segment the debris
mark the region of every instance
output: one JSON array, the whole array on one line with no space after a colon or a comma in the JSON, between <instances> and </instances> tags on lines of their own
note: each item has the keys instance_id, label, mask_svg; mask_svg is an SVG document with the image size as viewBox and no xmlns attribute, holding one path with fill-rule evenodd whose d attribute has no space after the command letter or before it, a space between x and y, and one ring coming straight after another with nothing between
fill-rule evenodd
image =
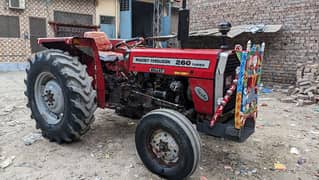
<instances>
[{"instance_id":1,"label":"debris","mask_svg":"<svg viewBox=\"0 0 319 180\"><path fill-rule=\"evenodd\" d=\"M303 106L304 105L304 101L300 99L298 99L296 106Z\"/></svg>"},{"instance_id":2,"label":"debris","mask_svg":"<svg viewBox=\"0 0 319 180\"><path fill-rule=\"evenodd\" d=\"M258 173L257 172L257 168L255 168L250 171L254 174Z\"/></svg>"},{"instance_id":3,"label":"debris","mask_svg":"<svg viewBox=\"0 0 319 180\"><path fill-rule=\"evenodd\" d=\"M261 106L264 107L268 106L268 104L264 103L262 103Z\"/></svg>"},{"instance_id":4,"label":"debris","mask_svg":"<svg viewBox=\"0 0 319 180\"><path fill-rule=\"evenodd\" d=\"M267 88L264 87L261 91L261 92L265 94L269 94L273 92L271 89Z\"/></svg>"},{"instance_id":5,"label":"debris","mask_svg":"<svg viewBox=\"0 0 319 180\"><path fill-rule=\"evenodd\" d=\"M109 159L111 155L109 152L105 152L105 156L104 154L105 159Z\"/></svg>"},{"instance_id":6,"label":"debris","mask_svg":"<svg viewBox=\"0 0 319 180\"><path fill-rule=\"evenodd\" d=\"M247 175L249 173L244 169L240 169L240 174L243 175Z\"/></svg>"},{"instance_id":7,"label":"debris","mask_svg":"<svg viewBox=\"0 0 319 180\"><path fill-rule=\"evenodd\" d=\"M200 180L208 180L207 177L203 176L200 176Z\"/></svg>"},{"instance_id":8,"label":"debris","mask_svg":"<svg viewBox=\"0 0 319 180\"><path fill-rule=\"evenodd\" d=\"M14 106L8 106L4 108L3 112L9 113L13 111L14 110Z\"/></svg>"},{"instance_id":9,"label":"debris","mask_svg":"<svg viewBox=\"0 0 319 180\"><path fill-rule=\"evenodd\" d=\"M312 61L309 61L299 65L296 72L297 81L294 89L294 86L289 86L287 90L284 91L284 93L287 92L286 94L295 101L298 100L297 106L308 105L315 104L313 103L319 102L319 64Z\"/></svg>"},{"instance_id":10,"label":"debris","mask_svg":"<svg viewBox=\"0 0 319 180\"><path fill-rule=\"evenodd\" d=\"M297 162L298 165L302 165L307 162L306 158L302 157L300 157Z\"/></svg>"},{"instance_id":11,"label":"debris","mask_svg":"<svg viewBox=\"0 0 319 180\"><path fill-rule=\"evenodd\" d=\"M131 121L129 121L128 124L130 126L132 126L136 124L135 122Z\"/></svg>"},{"instance_id":12,"label":"debris","mask_svg":"<svg viewBox=\"0 0 319 180\"><path fill-rule=\"evenodd\" d=\"M14 121L10 121L6 124L8 124L8 126L12 127L16 126L16 122Z\"/></svg>"},{"instance_id":13,"label":"debris","mask_svg":"<svg viewBox=\"0 0 319 180\"><path fill-rule=\"evenodd\" d=\"M102 177L97 176L96 175L95 180L102 180Z\"/></svg>"},{"instance_id":14,"label":"debris","mask_svg":"<svg viewBox=\"0 0 319 180\"><path fill-rule=\"evenodd\" d=\"M290 150L291 155L292 154L299 155L300 154L299 150L295 147L292 147Z\"/></svg>"},{"instance_id":15,"label":"debris","mask_svg":"<svg viewBox=\"0 0 319 180\"><path fill-rule=\"evenodd\" d=\"M36 133L31 133L28 135L24 137L23 138L24 144L28 146L29 145L31 145L35 142L39 140L43 139L42 134L38 132Z\"/></svg>"},{"instance_id":16,"label":"debris","mask_svg":"<svg viewBox=\"0 0 319 180\"><path fill-rule=\"evenodd\" d=\"M240 175L240 171L236 170L235 173L235 175Z\"/></svg>"},{"instance_id":17,"label":"debris","mask_svg":"<svg viewBox=\"0 0 319 180\"><path fill-rule=\"evenodd\" d=\"M275 98L261 97L258 99L261 101L271 101L275 100Z\"/></svg>"},{"instance_id":18,"label":"debris","mask_svg":"<svg viewBox=\"0 0 319 180\"><path fill-rule=\"evenodd\" d=\"M260 128L258 129L264 128L264 125L256 125L256 128Z\"/></svg>"},{"instance_id":19,"label":"debris","mask_svg":"<svg viewBox=\"0 0 319 180\"><path fill-rule=\"evenodd\" d=\"M4 169L10 166L10 164L11 166L15 158L15 156L10 156L12 157L7 158L1 162L0 163L0 168Z\"/></svg>"},{"instance_id":20,"label":"debris","mask_svg":"<svg viewBox=\"0 0 319 180\"><path fill-rule=\"evenodd\" d=\"M232 167L228 165L225 165L224 168L225 170L229 170L232 171Z\"/></svg>"},{"instance_id":21,"label":"debris","mask_svg":"<svg viewBox=\"0 0 319 180\"><path fill-rule=\"evenodd\" d=\"M284 164L280 163L274 163L274 169L277 170L285 171L286 170L286 166Z\"/></svg>"}]
</instances>

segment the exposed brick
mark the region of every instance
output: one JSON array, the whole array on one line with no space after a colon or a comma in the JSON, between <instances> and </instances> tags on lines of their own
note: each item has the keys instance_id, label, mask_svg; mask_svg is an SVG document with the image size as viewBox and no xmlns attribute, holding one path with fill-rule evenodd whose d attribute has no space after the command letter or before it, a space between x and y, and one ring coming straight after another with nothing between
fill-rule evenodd
<instances>
[{"instance_id":1,"label":"exposed brick","mask_svg":"<svg viewBox=\"0 0 319 180\"><path fill-rule=\"evenodd\" d=\"M89 14L93 16L93 22L95 22L95 0L49 0L51 1L43 0L26 0L26 9L22 10L14 10L8 8L8 0L0 0L0 15L19 16L21 38L0 38L0 62L17 62L26 61L29 56L30 56L31 52L30 44L30 40L22 38L25 33L30 33L29 26L29 17L35 17L44 18L48 21L54 21L54 12L55 10L68 12L85 14ZM53 28L47 24L47 34L49 38L54 36Z\"/></svg>"},{"instance_id":2,"label":"exposed brick","mask_svg":"<svg viewBox=\"0 0 319 180\"><path fill-rule=\"evenodd\" d=\"M190 25L190 30L200 30L216 28L219 22L223 20L230 21L233 26L247 24L283 24L282 30L276 33L249 35L246 34L232 40L232 44L240 43L244 45L250 38L255 42L266 41L265 57L263 65L263 81L266 83L275 83L294 84L298 75L296 74L297 66L301 66L309 61L319 64L319 22L318 13L319 5L318 0L246 0L247 1L233 0L218 1L208 0L189 0L189 7L191 11ZM196 43L202 44L201 47L219 47L211 44L219 44L219 40L214 40L206 37L201 39L198 39Z\"/></svg>"}]
</instances>

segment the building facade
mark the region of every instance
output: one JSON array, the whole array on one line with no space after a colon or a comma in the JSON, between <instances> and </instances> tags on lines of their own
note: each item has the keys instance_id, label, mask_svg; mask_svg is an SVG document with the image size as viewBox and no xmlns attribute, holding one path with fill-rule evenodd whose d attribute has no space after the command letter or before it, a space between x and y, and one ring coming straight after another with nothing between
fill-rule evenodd
<instances>
[{"instance_id":1,"label":"building facade","mask_svg":"<svg viewBox=\"0 0 319 180\"><path fill-rule=\"evenodd\" d=\"M41 49L37 46L36 39L42 37L52 37L56 36L63 31L55 32L57 26L53 27L52 23L77 24L88 25L92 25L96 24L96 4L95 0L28 0L22 1L0 0L0 63L6 63L8 67L13 63L17 64L17 62L25 62L31 53ZM16 2L25 3L24 6L16 7L10 7Z\"/></svg>"},{"instance_id":2,"label":"building facade","mask_svg":"<svg viewBox=\"0 0 319 180\"><path fill-rule=\"evenodd\" d=\"M106 33L109 37L110 38L117 38L119 33L119 25L120 5L120 1L118 0L96 0L96 23L100 26L100 30Z\"/></svg>"},{"instance_id":3,"label":"building facade","mask_svg":"<svg viewBox=\"0 0 319 180\"><path fill-rule=\"evenodd\" d=\"M275 82L288 84L296 82L296 71L298 63L306 63L311 60L314 63L319 63L319 0L248 0L244 1L240 0L189 0L189 7L191 11L190 26L190 30L200 30L216 28L219 21L226 20L232 23L232 25L259 24L283 24L282 31L272 34L257 35L258 39L266 42L265 58L263 68L263 80L267 82ZM239 38L246 40L253 37L245 36Z\"/></svg>"},{"instance_id":4,"label":"building facade","mask_svg":"<svg viewBox=\"0 0 319 180\"><path fill-rule=\"evenodd\" d=\"M33 53L43 49L37 43L37 38L46 37L79 36L83 35L83 31L98 30L103 31L111 38L127 39L140 36L149 37L153 35L154 17L154 0L0 0L0 71L9 69L25 69L26 59ZM157 0L162 3L163 14L161 18L160 35L167 35L173 33L177 34L177 16L179 5L173 1ZM12 2L16 3L23 2L23 8L11 8ZM21 68L18 65L23 64Z\"/></svg>"}]
</instances>

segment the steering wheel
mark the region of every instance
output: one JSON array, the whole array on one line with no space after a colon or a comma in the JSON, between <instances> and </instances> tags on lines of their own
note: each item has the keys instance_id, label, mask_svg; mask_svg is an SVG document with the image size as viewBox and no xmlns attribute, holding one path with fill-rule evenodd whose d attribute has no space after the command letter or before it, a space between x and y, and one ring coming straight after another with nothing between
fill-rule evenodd
<instances>
[{"instance_id":1,"label":"steering wheel","mask_svg":"<svg viewBox=\"0 0 319 180\"><path fill-rule=\"evenodd\" d=\"M144 42L144 38L140 37L139 38L135 38L131 39L118 42L115 46L116 49L123 50L127 51L128 50L136 47L140 45Z\"/></svg>"}]
</instances>

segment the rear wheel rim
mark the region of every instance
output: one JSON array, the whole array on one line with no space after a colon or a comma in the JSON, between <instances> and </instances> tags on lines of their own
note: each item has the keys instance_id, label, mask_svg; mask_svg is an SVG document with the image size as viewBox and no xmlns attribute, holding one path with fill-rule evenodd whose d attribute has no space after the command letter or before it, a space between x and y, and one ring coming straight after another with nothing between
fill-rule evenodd
<instances>
[{"instance_id":1,"label":"rear wheel rim","mask_svg":"<svg viewBox=\"0 0 319 180\"><path fill-rule=\"evenodd\" d=\"M161 129L160 129L153 132L150 137L150 149L149 149L156 159L158 161L162 164L169 166L173 165L177 163L179 159L179 153L180 151L179 146L174 137L169 133Z\"/></svg>"},{"instance_id":2,"label":"rear wheel rim","mask_svg":"<svg viewBox=\"0 0 319 180\"><path fill-rule=\"evenodd\" d=\"M54 125L60 123L63 117L64 107L64 97L62 89L60 85L57 81L53 74L52 74L48 72L42 72L37 76L34 87L34 93L36 105L38 110L43 118L46 122L47 124Z\"/></svg>"}]
</instances>

